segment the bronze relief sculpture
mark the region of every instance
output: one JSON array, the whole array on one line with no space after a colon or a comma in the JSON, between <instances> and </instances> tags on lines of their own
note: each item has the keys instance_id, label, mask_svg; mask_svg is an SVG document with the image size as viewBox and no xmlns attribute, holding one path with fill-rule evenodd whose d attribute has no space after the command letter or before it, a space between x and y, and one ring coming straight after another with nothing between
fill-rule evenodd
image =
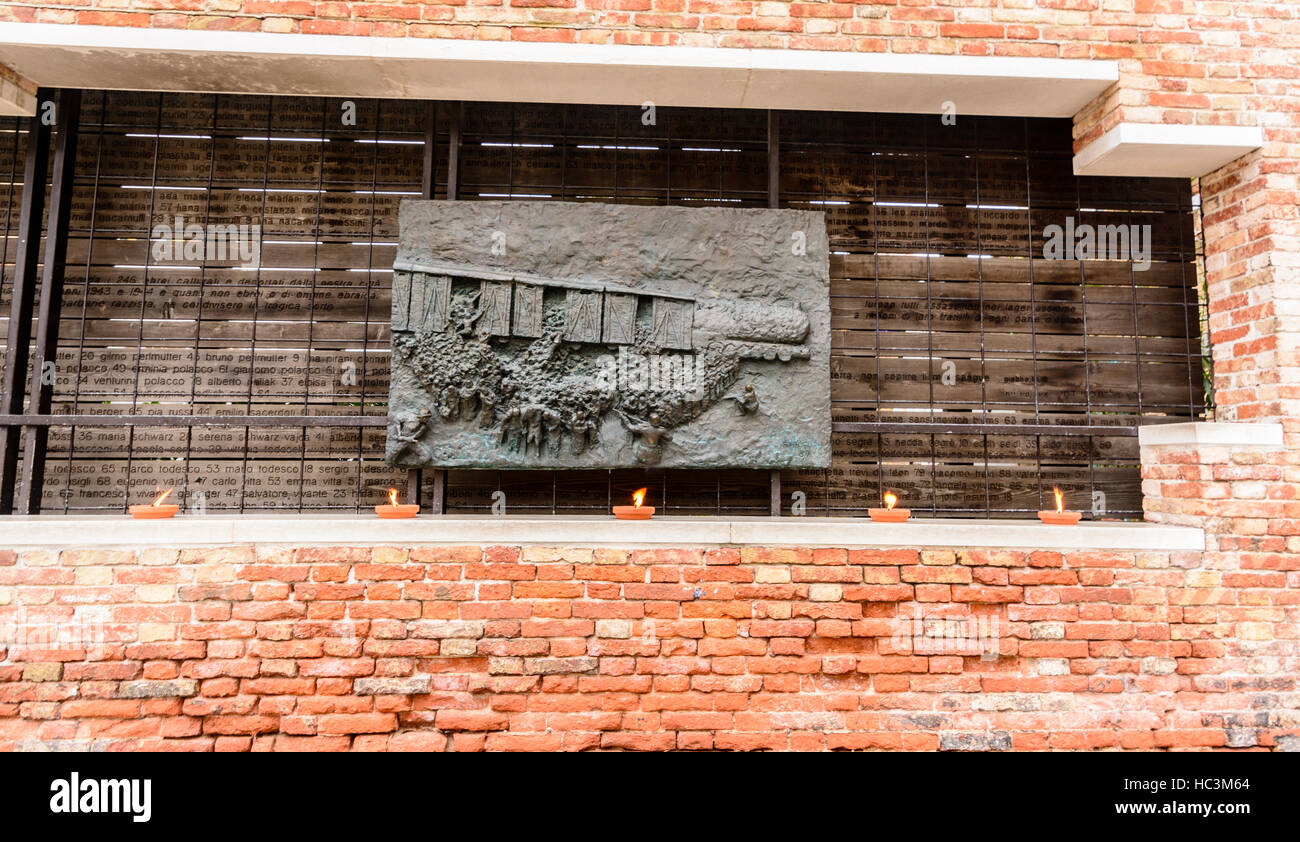
<instances>
[{"instance_id":1,"label":"bronze relief sculpture","mask_svg":"<svg viewBox=\"0 0 1300 842\"><path fill-rule=\"evenodd\" d=\"M394 265L391 376L387 462L397 467L488 468L745 467L749 468L826 467L830 461L828 242L822 213L804 211L661 207L562 202L455 202L407 200L402 203L400 245Z\"/></svg>"}]
</instances>

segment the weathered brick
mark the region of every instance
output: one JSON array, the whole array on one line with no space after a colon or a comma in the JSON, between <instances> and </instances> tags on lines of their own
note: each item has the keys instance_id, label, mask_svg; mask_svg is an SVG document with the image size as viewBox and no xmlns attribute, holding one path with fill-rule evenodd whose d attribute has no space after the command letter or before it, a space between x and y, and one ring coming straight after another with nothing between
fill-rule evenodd
<instances>
[{"instance_id":1,"label":"weathered brick","mask_svg":"<svg viewBox=\"0 0 1300 842\"><path fill-rule=\"evenodd\" d=\"M485 629L485 621L423 620L410 624L410 635L419 638L450 638L475 639L483 637Z\"/></svg>"},{"instance_id":2,"label":"weathered brick","mask_svg":"<svg viewBox=\"0 0 1300 842\"><path fill-rule=\"evenodd\" d=\"M550 675L555 674L584 673L595 671L599 663L595 657L579 657L561 658L524 658L524 672L530 674Z\"/></svg>"},{"instance_id":3,"label":"weathered brick","mask_svg":"<svg viewBox=\"0 0 1300 842\"><path fill-rule=\"evenodd\" d=\"M119 696L123 698L153 698L186 697L195 695L198 691L197 681L190 679L174 679L172 680L148 681L147 680L123 682L119 687Z\"/></svg>"},{"instance_id":4,"label":"weathered brick","mask_svg":"<svg viewBox=\"0 0 1300 842\"><path fill-rule=\"evenodd\" d=\"M354 681L353 688L356 695L414 695L427 694L431 691L432 681L431 676L410 676L408 677L379 677L359 678Z\"/></svg>"},{"instance_id":5,"label":"weathered brick","mask_svg":"<svg viewBox=\"0 0 1300 842\"><path fill-rule=\"evenodd\" d=\"M939 737L939 749L946 751L997 751L1008 750L1012 748L1010 735L1006 732L940 732Z\"/></svg>"},{"instance_id":6,"label":"weathered brick","mask_svg":"<svg viewBox=\"0 0 1300 842\"><path fill-rule=\"evenodd\" d=\"M604 638L625 639L630 638L632 634L632 623L628 620L606 619L596 621L595 626L596 636Z\"/></svg>"}]
</instances>

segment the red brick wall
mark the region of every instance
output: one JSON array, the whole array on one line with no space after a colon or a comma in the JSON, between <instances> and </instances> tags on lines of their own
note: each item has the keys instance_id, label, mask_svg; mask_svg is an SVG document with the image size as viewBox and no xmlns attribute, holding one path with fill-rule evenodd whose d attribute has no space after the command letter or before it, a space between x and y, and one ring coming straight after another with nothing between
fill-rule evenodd
<instances>
[{"instance_id":1,"label":"red brick wall","mask_svg":"<svg viewBox=\"0 0 1300 842\"><path fill-rule=\"evenodd\" d=\"M1226 421L1282 421L1300 445L1300 217L1295 210L1300 202L1300 162L1294 158L1272 159L1256 152L1202 180L1210 336L1213 350L1217 417ZM1292 145L1298 138L1294 131L1286 132Z\"/></svg>"},{"instance_id":2,"label":"red brick wall","mask_svg":"<svg viewBox=\"0 0 1300 842\"><path fill-rule=\"evenodd\" d=\"M0 557L0 627L9 645L0 662L0 749L57 745L127 749L239 750L348 749L797 749L1300 748L1295 672L1294 571L1252 564L1240 570L1198 553L953 551L744 548L648 550L472 547L38 551ZM912 621L918 616L980 619L964 628Z\"/></svg>"}]
</instances>

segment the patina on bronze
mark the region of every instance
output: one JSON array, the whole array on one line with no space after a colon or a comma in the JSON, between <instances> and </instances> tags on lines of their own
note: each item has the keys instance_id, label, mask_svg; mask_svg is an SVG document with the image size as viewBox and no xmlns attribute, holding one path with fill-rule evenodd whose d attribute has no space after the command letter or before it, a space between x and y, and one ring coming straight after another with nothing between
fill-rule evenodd
<instances>
[{"instance_id":1,"label":"patina on bronze","mask_svg":"<svg viewBox=\"0 0 1300 842\"><path fill-rule=\"evenodd\" d=\"M828 240L822 213L804 211L661 207L555 202L452 202L407 200L400 207L400 246L394 263L391 375L387 464L406 468L827 467L830 463Z\"/></svg>"}]
</instances>

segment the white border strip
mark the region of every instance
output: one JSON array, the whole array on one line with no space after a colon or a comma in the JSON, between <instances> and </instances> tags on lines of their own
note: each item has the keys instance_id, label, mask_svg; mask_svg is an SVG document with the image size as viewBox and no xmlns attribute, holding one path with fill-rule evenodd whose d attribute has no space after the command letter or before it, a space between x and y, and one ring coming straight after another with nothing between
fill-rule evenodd
<instances>
[{"instance_id":1,"label":"white border strip","mask_svg":"<svg viewBox=\"0 0 1300 842\"><path fill-rule=\"evenodd\" d=\"M388 520L356 515L256 515L238 516L179 516L170 520L136 521L126 516L52 516L0 518L0 547L17 548L179 547L258 544L308 546L459 545L554 545L607 547L782 546L821 547L988 548L1067 550L1203 551L1205 534L1198 528L1139 523L1085 522L1075 526L1050 526L1027 520L915 519L902 524L878 524L864 518L756 518L658 517L645 522L618 521L611 517L543 517L425 516L407 520Z\"/></svg>"}]
</instances>

